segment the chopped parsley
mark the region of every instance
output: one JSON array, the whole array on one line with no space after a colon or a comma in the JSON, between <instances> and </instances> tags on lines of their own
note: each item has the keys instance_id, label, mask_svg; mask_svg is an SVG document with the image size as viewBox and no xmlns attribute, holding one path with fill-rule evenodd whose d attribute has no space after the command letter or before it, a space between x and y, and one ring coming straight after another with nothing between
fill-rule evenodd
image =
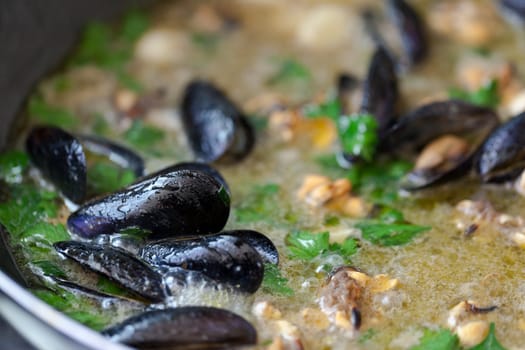
<instances>
[{"instance_id":1,"label":"chopped parsley","mask_svg":"<svg viewBox=\"0 0 525 350\"><path fill-rule=\"evenodd\" d=\"M449 330L445 329L441 329L436 331L433 331L426 329L423 336L420 340L420 344L409 349L412 350L460 350L459 342L459 338Z\"/></svg>"},{"instance_id":2,"label":"chopped parsley","mask_svg":"<svg viewBox=\"0 0 525 350\"><path fill-rule=\"evenodd\" d=\"M495 331L495 325L494 323L490 323L490 328L489 333L485 339L479 344L471 348L470 350L505 350L505 348L500 344L496 338Z\"/></svg>"},{"instance_id":3,"label":"chopped parsley","mask_svg":"<svg viewBox=\"0 0 525 350\"><path fill-rule=\"evenodd\" d=\"M132 57L134 43L147 29L149 25L149 21L145 15L140 12L132 10L125 15L121 23L120 28L116 29L107 24L99 22L92 22L86 26L78 47L74 54L71 58L69 64L75 66L89 64L94 64L103 69L114 72L121 85L138 92L142 89L141 85L125 72L125 66Z\"/></svg>"},{"instance_id":4,"label":"chopped parsley","mask_svg":"<svg viewBox=\"0 0 525 350\"><path fill-rule=\"evenodd\" d=\"M492 79L492 80L480 88L476 91L472 92L467 91L457 88L451 88L449 91L449 97L455 99L459 99L476 105L488 107L496 107L500 102L500 97L498 91L498 82L496 79Z\"/></svg>"},{"instance_id":5,"label":"chopped parsley","mask_svg":"<svg viewBox=\"0 0 525 350\"><path fill-rule=\"evenodd\" d=\"M128 169L125 169L111 163L105 162L97 162L90 166L87 173L88 179L88 187L96 194L113 192L114 191L125 187L133 182L136 177L132 170Z\"/></svg>"},{"instance_id":6,"label":"chopped parsley","mask_svg":"<svg viewBox=\"0 0 525 350\"><path fill-rule=\"evenodd\" d=\"M39 123L51 125L66 128L71 128L77 125L78 119L70 112L65 109L47 104L42 97L34 96L29 101L28 107L28 111L30 118L31 118Z\"/></svg>"},{"instance_id":7,"label":"chopped parsley","mask_svg":"<svg viewBox=\"0 0 525 350\"><path fill-rule=\"evenodd\" d=\"M378 123L372 114L354 114L349 116L341 116L337 123L337 127L343 151L345 153L355 157L363 159L369 162L372 160L375 154L379 139L377 133Z\"/></svg>"},{"instance_id":8,"label":"chopped parsley","mask_svg":"<svg viewBox=\"0 0 525 350\"><path fill-rule=\"evenodd\" d=\"M332 98L318 105L307 105L304 111L304 115L309 118L316 118L323 117L332 119L335 123L339 119L341 112L341 106L337 98Z\"/></svg>"},{"instance_id":9,"label":"chopped parsley","mask_svg":"<svg viewBox=\"0 0 525 350\"><path fill-rule=\"evenodd\" d=\"M235 208L235 215L239 223L248 223L262 221L269 221L276 222L284 214L284 221L291 223L295 222L296 218L289 213L285 213L276 205L279 195L279 185L272 183L260 185L255 185L247 195L243 199L241 203Z\"/></svg>"},{"instance_id":10,"label":"chopped parsley","mask_svg":"<svg viewBox=\"0 0 525 350\"><path fill-rule=\"evenodd\" d=\"M262 283L262 287L264 291L268 293L286 296L290 296L294 295L294 291L287 285L288 281L285 277L282 276L280 269L276 265L267 263L264 266L264 278Z\"/></svg>"},{"instance_id":11,"label":"chopped parsley","mask_svg":"<svg viewBox=\"0 0 525 350\"><path fill-rule=\"evenodd\" d=\"M27 154L23 152L19 151L11 151L0 155L0 179L8 183L19 183L22 181L22 177L23 173L27 168L29 164L29 159Z\"/></svg>"},{"instance_id":12,"label":"chopped parsley","mask_svg":"<svg viewBox=\"0 0 525 350\"><path fill-rule=\"evenodd\" d=\"M193 44L201 49L207 53L210 53L216 50L221 38L221 34L213 33L196 32L191 35L191 40Z\"/></svg>"},{"instance_id":13,"label":"chopped parsley","mask_svg":"<svg viewBox=\"0 0 525 350\"><path fill-rule=\"evenodd\" d=\"M300 82L309 81L311 78L311 74L308 68L304 65L296 60L288 58L283 60L279 63L279 67L275 74L267 80L267 84L271 85L275 85L296 82Z\"/></svg>"},{"instance_id":14,"label":"chopped parsley","mask_svg":"<svg viewBox=\"0 0 525 350\"><path fill-rule=\"evenodd\" d=\"M319 256L330 254L338 254L346 260L349 261L349 257L355 254L358 249L358 243L355 239L351 238L346 239L343 243L334 243L330 244L329 239L329 232L313 233L306 231L294 231L286 236L285 241L289 250L291 258L306 260L311 260Z\"/></svg>"},{"instance_id":15,"label":"chopped parsley","mask_svg":"<svg viewBox=\"0 0 525 350\"><path fill-rule=\"evenodd\" d=\"M34 290L33 293L39 298L58 310L65 313L65 314L81 323L95 330L100 330L106 327L111 321L108 317L99 313L95 314L88 311L91 307L80 299L80 298L72 293L62 290L50 291L52 290Z\"/></svg>"},{"instance_id":16,"label":"chopped parsley","mask_svg":"<svg viewBox=\"0 0 525 350\"><path fill-rule=\"evenodd\" d=\"M68 278L67 277L66 273L56 265L52 262L48 260L39 260L31 262L35 266L36 266L41 269L42 273L47 276L52 276L64 279Z\"/></svg>"},{"instance_id":17,"label":"chopped parsley","mask_svg":"<svg viewBox=\"0 0 525 350\"><path fill-rule=\"evenodd\" d=\"M360 221L354 226L362 231L362 237L366 240L374 244L384 246L391 246L402 245L410 242L415 237L421 233L430 230L432 227L411 224L405 220L401 212L394 209L388 209L382 211L376 219Z\"/></svg>"},{"instance_id":18,"label":"chopped parsley","mask_svg":"<svg viewBox=\"0 0 525 350\"><path fill-rule=\"evenodd\" d=\"M155 127L147 125L141 120L134 120L130 128L126 131L124 135L124 139L130 144L135 147L144 151L152 151L152 149L156 144L164 139L165 135L164 131Z\"/></svg>"}]
</instances>

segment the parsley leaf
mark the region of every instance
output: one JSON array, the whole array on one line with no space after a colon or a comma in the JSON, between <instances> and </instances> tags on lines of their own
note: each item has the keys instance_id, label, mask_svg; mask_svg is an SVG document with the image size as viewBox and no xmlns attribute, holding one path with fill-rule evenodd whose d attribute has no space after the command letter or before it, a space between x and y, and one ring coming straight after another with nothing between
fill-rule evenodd
<instances>
[{"instance_id":1,"label":"parsley leaf","mask_svg":"<svg viewBox=\"0 0 525 350\"><path fill-rule=\"evenodd\" d=\"M40 123L66 128L71 128L77 125L78 121L76 117L71 113L63 108L52 106L48 104L40 97L32 97L29 102L28 107L28 112L30 117L36 121Z\"/></svg>"},{"instance_id":2,"label":"parsley leaf","mask_svg":"<svg viewBox=\"0 0 525 350\"><path fill-rule=\"evenodd\" d=\"M498 93L498 81L495 79L493 79L485 85L481 87L477 91L471 92L467 91L457 88L451 88L449 91L449 96L450 98L463 100L467 102L481 106L490 107L496 107L500 101L500 97Z\"/></svg>"},{"instance_id":3,"label":"parsley leaf","mask_svg":"<svg viewBox=\"0 0 525 350\"><path fill-rule=\"evenodd\" d=\"M151 148L164 139L165 135L164 131L160 129L144 124L141 120L135 120L129 129L125 132L124 137L125 140L132 145L140 149L147 151L151 151Z\"/></svg>"},{"instance_id":4,"label":"parsley leaf","mask_svg":"<svg viewBox=\"0 0 525 350\"><path fill-rule=\"evenodd\" d=\"M118 284L103 276L99 276L97 283L97 290L98 290L103 293L111 295L120 296L129 296L129 292Z\"/></svg>"},{"instance_id":5,"label":"parsley leaf","mask_svg":"<svg viewBox=\"0 0 525 350\"><path fill-rule=\"evenodd\" d=\"M505 350L505 348L500 344L496 338L495 331L495 324L491 322L489 333L485 339L479 344L469 349L472 350Z\"/></svg>"},{"instance_id":6,"label":"parsley leaf","mask_svg":"<svg viewBox=\"0 0 525 350\"><path fill-rule=\"evenodd\" d=\"M20 183L22 180L22 174L27 168L29 164L29 159L27 154L23 152L19 151L12 151L0 155L0 179L1 179L8 183Z\"/></svg>"},{"instance_id":7,"label":"parsley leaf","mask_svg":"<svg viewBox=\"0 0 525 350\"><path fill-rule=\"evenodd\" d=\"M67 278L67 276L64 271L52 262L47 260L36 260L38 261L34 261L31 263L41 269L43 274L47 276L52 276L65 279Z\"/></svg>"},{"instance_id":8,"label":"parsley leaf","mask_svg":"<svg viewBox=\"0 0 525 350\"><path fill-rule=\"evenodd\" d=\"M422 226L410 224L391 224L383 223L361 222L355 225L362 231L363 238L375 244L383 246L389 246L402 245L408 243L416 236L421 233L432 229L428 226Z\"/></svg>"},{"instance_id":9,"label":"parsley leaf","mask_svg":"<svg viewBox=\"0 0 525 350\"><path fill-rule=\"evenodd\" d=\"M274 85L293 82L296 81L306 81L311 79L311 74L308 68L301 63L293 59L284 59L280 64L279 68L275 74L268 79L267 84Z\"/></svg>"},{"instance_id":10,"label":"parsley leaf","mask_svg":"<svg viewBox=\"0 0 525 350\"><path fill-rule=\"evenodd\" d=\"M100 330L106 327L111 321L110 317L100 314L93 314L85 309L89 309L89 305L82 303L80 298L71 293L64 290L50 291L52 290L34 290L33 293L39 298L51 306L62 312L81 323L95 330Z\"/></svg>"},{"instance_id":11,"label":"parsley leaf","mask_svg":"<svg viewBox=\"0 0 525 350\"><path fill-rule=\"evenodd\" d=\"M424 334L420 341L420 344L409 349L411 350L460 350L459 342L459 338L449 330L445 329L440 330L436 331L425 330Z\"/></svg>"},{"instance_id":12,"label":"parsley leaf","mask_svg":"<svg viewBox=\"0 0 525 350\"><path fill-rule=\"evenodd\" d=\"M377 129L378 125L374 117L370 114L354 114L349 116L341 116L337 123L338 131L343 150L347 154L361 158L367 161L371 161L374 157L378 141Z\"/></svg>"},{"instance_id":13,"label":"parsley leaf","mask_svg":"<svg viewBox=\"0 0 525 350\"><path fill-rule=\"evenodd\" d=\"M267 263L264 266L264 278L262 284L263 290L268 293L282 295L286 296L290 296L294 295L294 291L287 285L288 281L285 277L282 276L280 269L276 265Z\"/></svg>"},{"instance_id":14,"label":"parsley leaf","mask_svg":"<svg viewBox=\"0 0 525 350\"><path fill-rule=\"evenodd\" d=\"M339 100L336 98L332 98L318 105L309 105L305 108L304 113L306 117L313 118L325 117L334 120L336 123L339 118L341 113L341 106Z\"/></svg>"},{"instance_id":15,"label":"parsley leaf","mask_svg":"<svg viewBox=\"0 0 525 350\"><path fill-rule=\"evenodd\" d=\"M306 231L294 231L286 236L285 241L288 247L290 253L290 257L305 260L311 260L318 256L331 253L335 253L348 260L350 256L356 253L358 249L358 244L356 240L351 238L346 239L343 243L336 243L330 244L329 239L329 232L313 233Z\"/></svg>"},{"instance_id":16,"label":"parsley leaf","mask_svg":"<svg viewBox=\"0 0 525 350\"><path fill-rule=\"evenodd\" d=\"M131 169L125 169L113 164L105 162L97 162L89 168L87 173L88 177L88 185L93 192L97 194L104 193L109 193L127 186L135 180L135 175Z\"/></svg>"},{"instance_id":17,"label":"parsley leaf","mask_svg":"<svg viewBox=\"0 0 525 350\"><path fill-rule=\"evenodd\" d=\"M416 236L421 233L431 229L431 227L411 224L405 220L403 214L399 211L387 207L380 212L376 219L359 222L354 226L362 231L362 237L374 244L385 246L403 245L409 242Z\"/></svg>"},{"instance_id":18,"label":"parsley leaf","mask_svg":"<svg viewBox=\"0 0 525 350\"><path fill-rule=\"evenodd\" d=\"M255 185L249 193L235 210L235 214L238 222L243 223L262 221L269 219L276 220L282 215L282 210L277 207L275 203L278 198L279 190L279 185L271 183L261 185ZM292 222L296 219L286 213L285 218L286 220Z\"/></svg>"}]
</instances>

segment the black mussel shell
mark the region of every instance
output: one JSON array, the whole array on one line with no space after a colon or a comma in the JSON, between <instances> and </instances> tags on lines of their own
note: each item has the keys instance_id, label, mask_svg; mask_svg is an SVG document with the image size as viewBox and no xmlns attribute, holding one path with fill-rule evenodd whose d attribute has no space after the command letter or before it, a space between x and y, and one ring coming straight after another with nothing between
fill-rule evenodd
<instances>
[{"instance_id":1,"label":"black mussel shell","mask_svg":"<svg viewBox=\"0 0 525 350\"><path fill-rule=\"evenodd\" d=\"M227 183L225 179L219 171L213 167L206 163L198 162L182 162L174 165L161 170L161 172L180 170L194 170L198 171L203 172L213 177L218 182L230 193L229 185ZM149 175L152 176L158 173L156 173Z\"/></svg>"},{"instance_id":2,"label":"black mussel shell","mask_svg":"<svg viewBox=\"0 0 525 350\"><path fill-rule=\"evenodd\" d=\"M253 129L243 114L225 94L210 83L203 81L193 81L186 87L182 101L182 119L185 131L192 149L198 161L211 162L219 160L232 161L242 160L253 148L255 138Z\"/></svg>"},{"instance_id":3,"label":"black mussel shell","mask_svg":"<svg viewBox=\"0 0 525 350\"><path fill-rule=\"evenodd\" d=\"M156 272L143 262L122 250L108 246L91 243L74 241L64 241L53 244L56 251L77 262L87 268L103 275L118 283L131 292L147 300L155 302L162 302L166 297L166 288L164 287L161 275Z\"/></svg>"},{"instance_id":4,"label":"black mussel shell","mask_svg":"<svg viewBox=\"0 0 525 350\"><path fill-rule=\"evenodd\" d=\"M525 2L522 0L499 0L500 6L504 14L511 20L522 25L525 24Z\"/></svg>"},{"instance_id":5,"label":"black mussel shell","mask_svg":"<svg viewBox=\"0 0 525 350\"><path fill-rule=\"evenodd\" d=\"M91 152L106 156L113 162L120 166L120 167L132 170L136 177L140 177L144 176L144 162L141 156L140 156L135 152L124 146L104 138L98 136L88 135L78 135L78 138L84 147Z\"/></svg>"},{"instance_id":6,"label":"black mussel shell","mask_svg":"<svg viewBox=\"0 0 525 350\"><path fill-rule=\"evenodd\" d=\"M188 170L177 170L175 171L162 171L144 178L124 189L100 198L89 201L69 216L67 223L69 231L85 238L92 238L100 234L118 233L127 229L140 229L150 233L150 238L158 238L174 236L185 237L214 233L220 231L225 225L229 215L230 199L226 189L212 177L203 172Z\"/></svg>"},{"instance_id":7,"label":"black mussel shell","mask_svg":"<svg viewBox=\"0 0 525 350\"><path fill-rule=\"evenodd\" d=\"M409 173L401 182L401 186L408 190L416 190L444 182L465 174L471 169L476 153L484 140L499 123L499 119L496 113L491 109L470 104L462 101L451 100L431 103L418 108L401 118L395 126L387 133L382 146L383 151L395 153L408 153L421 150L425 145L441 136L448 135L454 135L465 139L470 145L468 153L463 157L444 169L434 170L415 170Z\"/></svg>"},{"instance_id":8,"label":"black mussel shell","mask_svg":"<svg viewBox=\"0 0 525 350\"><path fill-rule=\"evenodd\" d=\"M397 76L395 70L395 65L388 53L383 47L378 47L372 57L363 87L363 97L360 110L361 113L368 113L374 116L378 123L378 130L380 138L393 123L396 113L396 106L398 98L398 89Z\"/></svg>"},{"instance_id":9,"label":"black mussel shell","mask_svg":"<svg viewBox=\"0 0 525 350\"><path fill-rule=\"evenodd\" d=\"M265 262L273 264L278 265L279 261L279 256L278 251L274 244L268 237L263 234L253 230L231 230L227 231L223 231L219 234L226 235L235 236L240 238L246 242L250 245L259 253L263 260Z\"/></svg>"},{"instance_id":10,"label":"black mussel shell","mask_svg":"<svg viewBox=\"0 0 525 350\"><path fill-rule=\"evenodd\" d=\"M122 343L142 349L162 348L177 349L230 349L237 346L255 345L257 341L257 334L255 328L242 317L227 310L202 306L187 306L183 307L149 311L130 318L117 325L103 331L102 334L113 341Z\"/></svg>"},{"instance_id":11,"label":"black mussel shell","mask_svg":"<svg viewBox=\"0 0 525 350\"><path fill-rule=\"evenodd\" d=\"M337 91L337 98L341 105L341 114L347 114L351 113L351 106L350 101L352 92L359 87L359 80L354 76L350 74L346 73L342 73L338 75L336 83Z\"/></svg>"},{"instance_id":12,"label":"black mussel shell","mask_svg":"<svg viewBox=\"0 0 525 350\"><path fill-rule=\"evenodd\" d=\"M220 283L224 283L244 292L253 293L257 290L262 282L264 271L263 260L257 251L245 241L234 236L220 234L196 239L181 240L169 239L150 243L141 248L139 254L147 263L160 268L181 267L188 270L199 271L208 277Z\"/></svg>"},{"instance_id":13,"label":"black mussel shell","mask_svg":"<svg viewBox=\"0 0 525 350\"><path fill-rule=\"evenodd\" d=\"M72 201L78 203L85 199L87 188L86 187L87 175L86 160L82 146L78 140L73 136L60 128L48 126L34 127L26 139L26 149L33 164L41 171L42 175L57 187L63 195Z\"/></svg>"},{"instance_id":14,"label":"black mussel shell","mask_svg":"<svg viewBox=\"0 0 525 350\"><path fill-rule=\"evenodd\" d=\"M415 64L421 62L426 57L428 50L427 40L425 34L425 29L419 16L415 10L404 0L389 0L388 3L390 12L394 22L399 30L404 50L411 64Z\"/></svg>"},{"instance_id":15,"label":"black mussel shell","mask_svg":"<svg viewBox=\"0 0 525 350\"><path fill-rule=\"evenodd\" d=\"M525 111L507 121L491 133L480 149L480 154L477 163L477 172L485 182L499 182L509 180L519 175L525 167Z\"/></svg>"}]
</instances>

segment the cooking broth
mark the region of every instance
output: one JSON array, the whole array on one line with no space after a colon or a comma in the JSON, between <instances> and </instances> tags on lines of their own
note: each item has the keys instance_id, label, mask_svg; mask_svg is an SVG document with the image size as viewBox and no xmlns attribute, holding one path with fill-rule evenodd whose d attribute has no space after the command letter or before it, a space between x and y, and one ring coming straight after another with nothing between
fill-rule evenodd
<instances>
[{"instance_id":1,"label":"cooking broth","mask_svg":"<svg viewBox=\"0 0 525 350\"><path fill-rule=\"evenodd\" d=\"M343 71L364 80L375 45L364 28L360 14L366 6L377 12L379 28L396 53L403 50L382 3L365 1L274 1L270 0L200 1L163 1L149 10L147 27L130 46L132 53L120 71L99 63L67 64L65 70L42 81L35 93L41 103L67 110L79 121L60 125L70 131L102 135L132 147L145 158L147 174L178 162L194 159L180 123L180 100L186 83L196 78L210 80L244 109L257 128L256 149L239 164L216 164L232 189L232 211L225 229L253 229L268 235L280 251L280 269L294 295L279 294L269 288L260 288L253 296L194 286L166 300L166 306L207 305L230 309L252 322L257 329L259 348L279 349L279 334L286 334L283 347L291 349L290 337L307 349L408 349L418 344L426 330L448 329L451 309L463 300L471 300L479 307L498 306L494 311L468 316L469 320L480 320L495 324L497 340L508 349L525 349L525 261L522 248L504 236L502 226L487 219L468 219L455 207L463 200L488 201L496 212L514 217L523 216L525 199L509 185L486 185L473 175L415 192L401 191L396 180L372 185L355 194L364 200L369 211L375 203L401 211L408 222L432 227L401 246L381 246L364 239L355 224L362 220L323 206L310 206L296 196L307 174L321 174L333 179L348 177L349 171L336 166L334 155L338 148L337 136L325 136L334 130L329 121L319 129L305 117L292 121L300 126L272 124L273 103L286 111L302 111L302 106L327 101L333 95L336 77ZM508 23L491 1L442 1L422 0L411 2L426 23L430 53L422 63L399 74L401 110L406 112L431 100L447 99L450 87L470 89L485 77L498 79L507 62L517 65L508 78L518 87L502 97L497 111L503 121L520 112L516 96L525 91L520 63L525 47L523 28ZM367 292L362 303L362 327L355 331L327 319L319 309L320 292L332 267L349 264L370 276L385 274L398 281L397 287L378 293ZM61 267L67 279L82 285L101 286L98 277L57 256L50 248L36 254L29 247L44 243L25 239L11 242L22 267L37 274L31 281L38 291L43 283L61 290L36 261L48 261ZM332 242L341 242L348 237L359 239L359 250L348 259L337 254L326 254L307 261L292 257L285 236L298 229L314 233L329 231ZM81 294L68 302L71 309L103 316L101 321L89 325L99 330L145 308L135 301L93 298ZM271 185L275 190L269 195L270 203L253 209L257 188ZM281 312L277 317L262 317L252 309L265 300ZM64 224L70 211L62 204L57 216L46 221ZM53 190L33 169L24 180L39 179L39 184ZM279 328L283 319L297 328L296 332ZM381 156L376 161L386 167L393 157ZM313 320L305 316L305 309L313 309L318 317ZM33 115L29 107L31 125L44 122ZM474 234L464 233L475 222ZM122 42L110 45L115 51ZM441 23L457 23L448 28ZM413 155L402 156L413 161Z\"/></svg>"}]
</instances>

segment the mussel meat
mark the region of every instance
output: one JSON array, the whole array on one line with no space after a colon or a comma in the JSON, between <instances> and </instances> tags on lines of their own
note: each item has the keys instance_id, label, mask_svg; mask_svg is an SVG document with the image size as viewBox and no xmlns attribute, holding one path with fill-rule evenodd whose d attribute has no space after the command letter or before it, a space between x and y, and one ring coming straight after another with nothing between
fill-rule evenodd
<instances>
[{"instance_id":1,"label":"mussel meat","mask_svg":"<svg viewBox=\"0 0 525 350\"><path fill-rule=\"evenodd\" d=\"M408 174L400 185L407 190L414 190L423 188L446 181L464 174L471 169L473 159L478 149L489 134L499 123L498 116L492 109L473 105L460 101L451 100L431 103L418 108L401 118L386 136L382 147L384 151L401 152L419 151L425 146L441 137L446 136L450 140L455 140L459 138L465 141L468 146L460 152L450 152L450 144L446 147L435 142L434 146L455 155L451 159L444 156L442 160L427 167L417 168Z\"/></svg>"}]
</instances>

